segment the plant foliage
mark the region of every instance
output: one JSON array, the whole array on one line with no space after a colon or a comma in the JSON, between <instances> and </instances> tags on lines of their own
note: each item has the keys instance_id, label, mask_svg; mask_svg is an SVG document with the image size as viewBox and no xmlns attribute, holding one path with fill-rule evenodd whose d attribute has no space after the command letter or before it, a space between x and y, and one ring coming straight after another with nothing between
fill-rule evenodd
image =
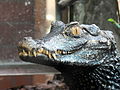
<instances>
[{"instance_id":1,"label":"plant foliage","mask_svg":"<svg viewBox=\"0 0 120 90\"><path fill-rule=\"evenodd\" d=\"M108 21L113 23L114 24L119 28L120 28L120 24L115 21L114 19L110 18L109 17Z\"/></svg>"}]
</instances>

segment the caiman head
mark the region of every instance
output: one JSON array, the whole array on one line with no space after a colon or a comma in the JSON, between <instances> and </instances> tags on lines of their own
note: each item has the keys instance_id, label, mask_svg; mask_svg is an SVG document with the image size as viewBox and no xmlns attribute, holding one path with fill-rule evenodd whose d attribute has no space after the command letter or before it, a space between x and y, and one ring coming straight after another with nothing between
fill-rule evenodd
<instances>
[{"instance_id":1,"label":"caiman head","mask_svg":"<svg viewBox=\"0 0 120 90\"><path fill-rule=\"evenodd\" d=\"M21 41L19 42L18 49L19 55L22 60L29 62L40 63L40 64L49 65L51 66L60 63L71 65L82 65L86 66L93 65L101 65L99 64L104 63L105 59L109 56L109 57L115 55L115 51L116 49L115 45L115 41L111 31L108 31L100 30L99 27L94 24L90 25L81 24L81 25L77 22L73 22L66 24L60 21L56 21L51 23L51 29L50 33L41 39L34 39L31 37L26 37Z\"/></svg>"}]
</instances>

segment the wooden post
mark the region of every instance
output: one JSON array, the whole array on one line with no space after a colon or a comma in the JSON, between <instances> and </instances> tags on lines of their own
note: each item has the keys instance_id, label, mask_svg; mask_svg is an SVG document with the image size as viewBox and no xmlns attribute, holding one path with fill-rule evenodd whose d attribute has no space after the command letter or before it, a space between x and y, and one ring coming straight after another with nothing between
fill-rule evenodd
<instances>
[{"instance_id":1,"label":"wooden post","mask_svg":"<svg viewBox=\"0 0 120 90\"><path fill-rule=\"evenodd\" d=\"M35 4L34 13L35 17L34 15L35 19L35 24L34 29L35 27L35 33L34 37L36 38L40 38L44 36L46 31L45 26L45 22L46 16L45 18L46 12L46 0L35 0Z\"/></svg>"},{"instance_id":2,"label":"wooden post","mask_svg":"<svg viewBox=\"0 0 120 90\"><path fill-rule=\"evenodd\" d=\"M51 21L57 20L56 19L56 10L55 6L56 8L55 1L56 0L35 0L35 7L34 11L35 19L35 38L41 38L46 35L47 32L49 32L49 29Z\"/></svg>"}]
</instances>

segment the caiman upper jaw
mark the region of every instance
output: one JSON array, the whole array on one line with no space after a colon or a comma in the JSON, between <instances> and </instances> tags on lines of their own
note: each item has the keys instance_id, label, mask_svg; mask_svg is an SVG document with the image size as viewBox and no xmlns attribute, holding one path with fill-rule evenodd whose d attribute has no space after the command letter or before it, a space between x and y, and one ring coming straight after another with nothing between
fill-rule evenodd
<instances>
[{"instance_id":1,"label":"caiman upper jaw","mask_svg":"<svg viewBox=\"0 0 120 90\"><path fill-rule=\"evenodd\" d=\"M37 45L37 40L33 40L32 37L25 37L23 40L18 43L18 50L19 56L26 57L24 56L34 57L39 56L37 55L44 54L50 56L50 52L44 48L42 47L40 47L40 45ZM39 44L40 44L40 40L39 39Z\"/></svg>"},{"instance_id":2,"label":"caiman upper jaw","mask_svg":"<svg viewBox=\"0 0 120 90\"><path fill-rule=\"evenodd\" d=\"M29 42L21 41L23 42L19 42L18 48L19 54L19 56L26 57L27 56L32 57L36 57L41 55L45 55L50 59L57 59L57 55L66 55L71 54L81 49L83 45L85 45L87 42L85 44L78 46L76 46L76 49L67 51L58 49L55 51L51 51L43 47L39 48L41 47L35 47L37 46L31 47L30 48L30 44L27 43Z\"/></svg>"}]
</instances>

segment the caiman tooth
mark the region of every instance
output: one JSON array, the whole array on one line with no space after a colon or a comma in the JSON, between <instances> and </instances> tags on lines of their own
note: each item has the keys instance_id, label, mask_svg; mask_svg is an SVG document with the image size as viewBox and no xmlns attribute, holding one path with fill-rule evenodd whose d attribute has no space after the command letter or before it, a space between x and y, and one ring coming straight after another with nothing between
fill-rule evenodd
<instances>
[{"instance_id":1,"label":"caiman tooth","mask_svg":"<svg viewBox=\"0 0 120 90\"><path fill-rule=\"evenodd\" d=\"M53 53L52 55L53 59L57 59L56 55Z\"/></svg>"},{"instance_id":2,"label":"caiman tooth","mask_svg":"<svg viewBox=\"0 0 120 90\"><path fill-rule=\"evenodd\" d=\"M33 56L31 52L29 51L28 50L28 55L31 56Z\"/></svg>"},{"instance_id":3,"label":"caiman tooth","mask_svg":"<svg viewBox=\"0 0 120 90\"><path fill-rule=\"evenodd\" d=\"M50 53L48 53L48 57L51 59L52 58L52 54Z\"/></svg>"},{"instance_id":4,"label":"caiman tooth","mask_svg":"<svg viewBox=\"0 0 120 90\"><path fill-rule=\"evenodd\" d=\"M45 50L42 48L41 48L36 52L41 53Z\"/></svg>"},{"instance_id":5,"label":"caiman tooth","mask_svg":"<svg viewBox=\"0 0 120 90\"><path fill-rule=\"evenodd\" d=\"M29 57L31 53L29 50L28 53Z\"/></svg>"},{"instance_id":6,"label":"caiman tooth","mask_svg":"<svg viewBox=\"0 0 120 90\"><path fill-rule=\"evenodd\" d=\"M33 56L35 56L36 58L37 55L35 51L33 51Z\"/></svg>"},{"instance_id":7,"label":"caiman tooth","mask_svg":"<svg viewBox=\"0 0 120 90\"><path fill-rule=\"evenodd\" d=\"M45 53L47 55L50 53L46 50Z\"/></svg>"},{"instance_id":8,"label":"caiman tooth","mask_svg":"<svg viewBox=\"0 0 120 90\"><path fill-rule=\"evenodd\" d=\"M26 56L28 55L25 51L24 49L23 51L23 55Z\"/></svg>"},{"instance_id":9,"label":"caiman tooth","mask_svg":"<svg viewBox=\"0 0 120 90\"><path fill-rule=\"evenodd\" d=\"M46 50L43 49L43 52L41 53L46 54Z\"/></svg>"},{"instance_id":10,"label":"caiman tooth","mask_svg":"<svg viewBox=\"0 0 120 90\"><path fill-rule=\"evenodd\" d=\"M44 49L43 48L43 52L41 53L48 55L48 51Z\"/></svg>"}]
</instances>

